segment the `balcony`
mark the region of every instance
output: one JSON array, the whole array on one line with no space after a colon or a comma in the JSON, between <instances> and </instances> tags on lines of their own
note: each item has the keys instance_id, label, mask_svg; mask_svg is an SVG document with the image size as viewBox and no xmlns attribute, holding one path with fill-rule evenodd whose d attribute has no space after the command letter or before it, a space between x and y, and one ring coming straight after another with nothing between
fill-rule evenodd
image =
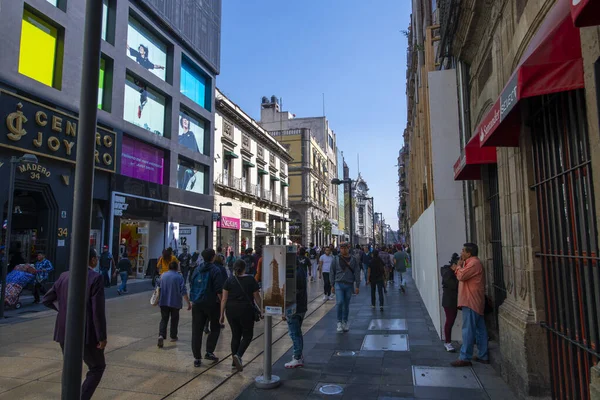
<instances>
[{"instance_id":1,"label":"balcony","mask_svg":"<svg viewBox=\"0 0 600 400\"><path fill-rule=\"evenodd\" d=\"M262 188L262 195L261 197L265 200L272 201L271 192L272 191Z\"/></svg>"},{"instance_id":2,"label":"balcony","mask_svg":"<svg viewBox=\"0 0 600 400\"><path fill-rule=\"evenodd\" d=\"M238 178L231 175L227 172L223 172L223 173L219 175L215 181L215 183L223 186L242 191L244 187L243 182L245 181L241 178Z\"/></svg>"}]
</instances>

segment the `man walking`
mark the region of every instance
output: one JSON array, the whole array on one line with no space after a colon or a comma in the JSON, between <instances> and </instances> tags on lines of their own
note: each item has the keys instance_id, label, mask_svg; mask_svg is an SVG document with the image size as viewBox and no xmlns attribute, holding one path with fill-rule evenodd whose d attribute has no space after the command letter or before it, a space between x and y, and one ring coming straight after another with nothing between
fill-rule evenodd
<instances>
[{"instance_id":1,"label":"man walking","mask_svg":"<svg viewBox=\"0 0 600 400\"><path fill-rule=\"evenodd\" d=\"M394 261L395 270L399 272L400 278L400 290L405 294L405 290L406 282L404 281L403 274L406 272L408 260L408 254L403 250L401 246L396 252L393 257Z\"/></svg>"},{"instance_id":2,"label":"man walking","mask_svg":"<svg viewBox=\"0 0 600 400\"><path fill-rule=\"evenodd\" d=\"M128 277L132 272L132 264L128 257L126 252L122 254L121 258L116 266L118 270L121 278L121 284L117 290L118 295L121 295L123 293L127 293L127 283Z\"/></svg>"},{"instance_id":3,"label":"man walking","mask_svg":"<svg viewBox=\"0 0 600 400\"><path fill-rule=\"evenodd\" d=\"M288 330L293 343L293 357L291 361L285 364L285 368L296 368L304 366L303 349L303 335L301 327L307 311L307 277L305 268L298 263L296 271L296 312L287 318ZM305 250L303 247L302 249L303 253Z\"/></svg>"},{"instance_id":4,"label":"man walking","mask_svg":"<svg viewBox=\"0 0 600 400\"><path fill-rule=\"evenodd\" d=\"M179 256L178 259L180 264L180 268L184 279L184 283L188 282L187 281L188 275L189 274L192 261L192 257L191 254L189 254L187 246L183 246L182 252Z\"/></svg>"},{"instance_id":5,"label":"man walking","mask_svg":"<svg viewBox=\"0 0 600 400\"><path fill-rule=\"evenodd\" d=\"M334 279L334 292L336 295L337 317L337 333L347 332L349 329L348 321L350 300L353 292L357 295L359 294L360 276L360 270L357 259L350 255L349 243L342 243L340 246L340 255L334 258L331 268Z\"/></svg>"},{"instance_id":6,"label":"man walking","mask_svg":"<svg viewBox=\"0 0 600 400\"><path fill-rule=\"evenodd\" d=\"M324 292L323 301L325 301L333 299L332 293L331 276L330 277L331 268L334 258L329 247L325 247L325 254L321 255L319 261L319 277L323 278Z\"/></svg>"},{"instance_id":7,"label":"man walking","mask_svg":"<svg viewBox=\"0 0 600 400\"><path fill-rule=\"evenodd\" d=\"M103 246L103 251L100 257L100 271L104 280L104 287L109 288L111 283L110 278L110 274L109 272L111 268L115 269L115 264L112 255L109 251L108 245Z\"/></svg>"},{"instance_id":8,"label":"man walking","mask_svg":"<svg viewBox=\"0 0 600 400\"><path fill-rule=\"evenodd\" d=\"M107 333L105 311L105 300L102 276L94 270L98 263L97 251L92 248L89 252L88 274L87 281L85 335L83 360L89 369L81 389L81 400L91 399L102 378L106 366L104 354L104 350L107 344ZM42 299L44 305L58 311L53 339L64 349L66 326L67 303L69 279L69 270L62 274Z\"/></svg>"},{"instance_id":9,"label":"man walking","mask_svg":"<svg viewBox=\"0 0 600 400\"><path fill-rule=\"evenodd\" d=\"M215 363L219 360L214 353L220 333L221 326L219 321L220 315L220 302L222 297L223 285L226 278L214 263L216 252L212 249L206 249L201 253L204 263L194 271L194 273L190 279L190 297L193 304L192 311L192 349L194 357L194 367L201 367L202 351L202 337L205 325L210 320L210 332L207 339L206 348L204 359L209 360Z\"/></svg>"},{"instance_id":10,"label":"man walking","mask_svg":"<svg viewBox=\"0 0 600 400\"><path fill-rule=\"evenodd\" d=\"M162 274L160 280L160 295L159 304L161 312L161 320L159 326L159 334L157 346L162 349L164 344L164 339L166 339L167 327L170 318L170 334L171 342L178 341L178 326L180 315L180 311L183 306L183 299L185 299L189 310L191 309L191 305L183 278L178 270L179 268L177 261L172 261L169 266L169 270Z\"/></svg>"},{"instance_id":11,"label":"man walking","mask_svg":"<svg viewBox=\"0 0 600 400\"><path fill-rule=\"evenodd\" d=\"M43 252L39 252L37 256L37 261L35 264L36 274L34 288L34 303L40 303L40 290L43 294L47 293L44 287L44 282L48 281L48 275L54 268L49 260L47 260Z\"/></svg>"},{"instance_id":12,"label":"man walking","mask_svg":"<svg viewBox=\"0 0 600 400\"><path fill-rule=\"evenodd\" d=\"M466 243L462 250L461 259L458 263L451 266L459 282L458 295L458 308L462 310L463 316L463 321L462 336L463 342L460 353L460 358L450 364L455 367L463 367L472 365L471 360L473 356L473 348L475 343L477 343L479 357L474 360L485 364L489 364L488 347L488 336L484 318L485 300L485 276L482 264L478 257L478 245L471 243Z\"/></svg>"},{"instance_id":13,"label":"man walking","mask_svg":"<svg viewBox=\"0 0 600 400\"><path fill-rule=\"evenodd\" d=\"M361 262L365 279L366 285L369 285L368 278L368 269L371 263L372 259L370 250L368 245L365 245L364 248L361 258Z\"/></svg>"}]
</instances>

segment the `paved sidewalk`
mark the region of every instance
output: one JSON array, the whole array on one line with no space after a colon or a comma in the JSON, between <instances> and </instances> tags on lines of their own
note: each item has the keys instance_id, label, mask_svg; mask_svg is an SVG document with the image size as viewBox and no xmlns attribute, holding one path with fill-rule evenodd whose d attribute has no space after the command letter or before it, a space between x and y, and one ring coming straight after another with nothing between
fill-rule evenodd
<instances>
[{"instance_id":1,"label":"paved sidewalk","mask_svg":"<svg viewBox=\"0 0 600 400\"><path fill-rule=\"evenodd\" d=\"M336 313L334 308L310 330L304 329L304 345L305 367L292 370L285 369L284 364L293 358L291 349L273 365L273 373L282 379L282 386L270 391L260 390L251 385L237 398L241 400L260 399L284 399L288 400L334 398L367 400L372 399L460 399L511 400L517 398L491 366L474 363L473 368L452 368L448 364L457 358L457 353L446 353L412 279L408 276L407 294L401 294L398 287L389 287L384 310L372 309L370 303L370 288L363 285L360 294L352 299L350 310L351 331L344 334L336 333ZM388 340L383 346L389 349L402 343L402 336L391 335L407 335L409 351L363 350L362 345L370 341L376 345ZM318 390L325 385L337 385L344 391L338 395L324 395ZM377 330L368 330L375 319L382 319ZM415 373L414 367L427 367ZM384 326L392 322L397 326ZM366 335L376 335L366 340ZM432 384L442 385L435 388Z\"/></svg>"}]
</instances>

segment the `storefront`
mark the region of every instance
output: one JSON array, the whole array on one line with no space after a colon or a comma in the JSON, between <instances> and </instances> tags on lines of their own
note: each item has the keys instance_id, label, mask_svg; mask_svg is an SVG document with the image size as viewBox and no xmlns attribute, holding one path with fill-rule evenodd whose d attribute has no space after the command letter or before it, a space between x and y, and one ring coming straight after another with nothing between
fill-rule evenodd
<instances>
[{"instance_id":1,"label":"storefront","mask_svg":"<svg viewBox=\"0 0 600 400\"><path fill-rule=\"evenodd\" d=\"M56 268L49 280L53 280L61 273L68 269L71 241L71 221L72 215L78 120L76 116L57 110L22 96L0 89L0 114L5 134L0 135L0 202L3 211L2 220L1 244L5 244L8 212L12 212L11 241L10 255L14 263L34 261L38 252L43 251ZM110 192L110 177L115 171L115 160L117 144L117 134L110 130L98 126L95 160L96 168L93 193L92 228L90 235L90 243L99 250L105 242L106 236L105 232ZM37 156L37 162L19 162L15 167L14 207L8 211L8 191L10 176L10 161L12 157L21 158L25 153Z\"/></svg>"},{"instance_id":2,"label":"storefront","mask_svg":"<svg viewBox=\"0 0 600 400\"><path fill-rule=\"evenodd\" d=\"M258 249L268 244L268 239L271 235L265 222L255 222L255 234L254 249Z\"/></svg>"},{"instance_id":3,"label":"storefront","mask_svg":"<svg viewBox=\"0 0 600 400\"><path fill-rule=\"evenodd\" d=\"M241 250L242 252L246 249L250 247L252 242L253 236L253 222L251 221L241 220Z\"/></svg>"},{"instance_id":4,"label":"storefront","mask_svg":"<svg viewBox=\"0 0 600 400\"><path fill-rule=\"evenodd\" d=\"M228 254L232 251L239 255L240 246L239 245L240 219L226 216L222 216L220 221L217 221L218 236L217 241L222 248L224 254Z\"/></svg>"}]
</instances>

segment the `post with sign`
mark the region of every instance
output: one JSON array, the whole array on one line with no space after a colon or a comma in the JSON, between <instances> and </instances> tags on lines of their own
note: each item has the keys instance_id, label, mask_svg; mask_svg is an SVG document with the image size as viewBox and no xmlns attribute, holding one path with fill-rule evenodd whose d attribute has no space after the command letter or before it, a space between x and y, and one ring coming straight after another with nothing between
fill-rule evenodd
<instances>
[{"instance_id":1,"label":"post with sign","mask_svg":"<svg viewBox=\"0 0 600 400\"><path fill-rule=\"evenodd\" d=\"M286 309L286 288L295 288L295 282L291 287L287 280L287 271L293 268L295 272L295 246L287 246L274 245L263 247L263 264L261 280L262 282L262 295L263 311L265 316L264 321L264 331L265 345L263 358L264 358L264 374L255 378L256 387L262 389L272 389L278 387L280 383L280 378L272 373L272 322L273 316L282 317L287 314Z\"/></svg>"}]
</instances>

